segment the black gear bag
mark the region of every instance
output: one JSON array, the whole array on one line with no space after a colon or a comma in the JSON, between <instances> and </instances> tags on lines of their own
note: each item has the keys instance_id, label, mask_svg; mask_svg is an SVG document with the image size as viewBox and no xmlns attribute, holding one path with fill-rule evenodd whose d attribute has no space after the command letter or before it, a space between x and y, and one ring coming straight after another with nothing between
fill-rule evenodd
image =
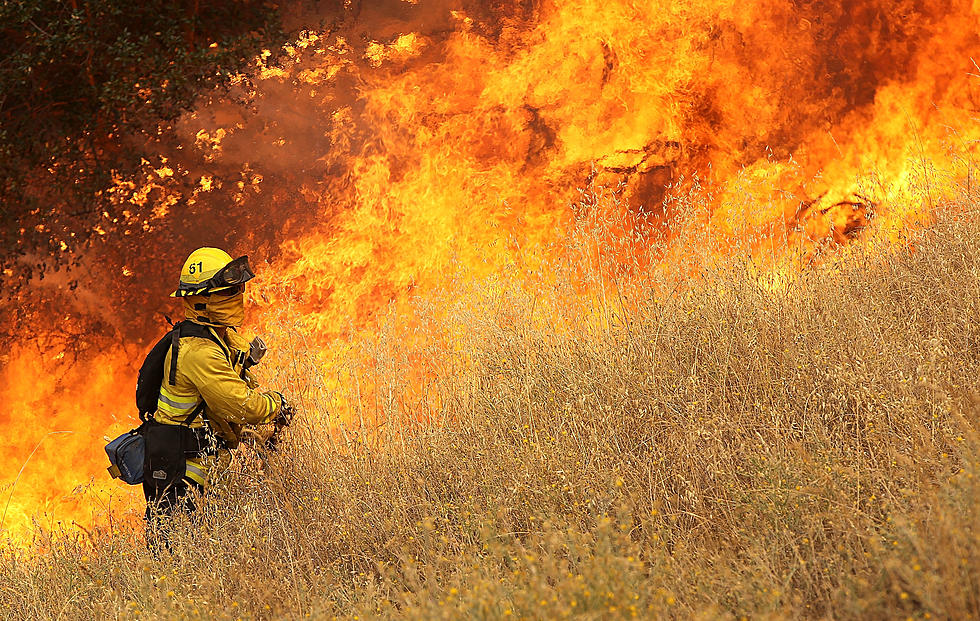
<instances>
[{"instance_id":1,"label":"black gear bag","mask_svg":"<svg viewBox=\"0 0 980 621\"><path fill-rule=\"evenodd\" d=\"M151 419L143 424L141 433L145 443L142 467L144 488L154 490L151 495L156 499L185 475L186 459L215 454L217 448L212 435L204 428L192 429L184 425L159 424Z\"/></svg>"}]
</instances>

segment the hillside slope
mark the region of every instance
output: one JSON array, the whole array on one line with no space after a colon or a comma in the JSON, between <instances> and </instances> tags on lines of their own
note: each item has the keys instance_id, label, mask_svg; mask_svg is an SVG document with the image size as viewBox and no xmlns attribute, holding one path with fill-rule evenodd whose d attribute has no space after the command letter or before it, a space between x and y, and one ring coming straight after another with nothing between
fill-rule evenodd
<instances>
[{"instance_id":1,"label":"hillside slope","mask_svg":"<svg viewBox=\"0 0 980 621\"><path fill-rule=\"evenodd\" d=\"M372 372L350 376L372 386L380 425L327 424L317 416L336 406L312 386L302 394L306 417L295 426L284 450L263 468L256 458L239 458L195 527L179 529L174 553L156 559L145 550L139 528L125 522L102 531L36 541L32 547L7 549L0 564L0 614L6 618L506 618L786 618L975 618L980 616L980 523L976 376L980 353L980 227L974 202L963 205L915 239L915 250L851 251L838 260L809 267L783 287L766 287L737 261L718 266L683 286L666 287L667 275L639 274L650 286L632 289L581 321L542 321L543 299L503 289L477 313L460 305L428 318L433 365L423 390L405 383L399 369L411 360L381 333ZM422 423L384 412L428 410L436 418ZM451 345L445 337L449 324L467 328ZM310 375L299 352L289 374Z\"/></svg>"}]
</instances>

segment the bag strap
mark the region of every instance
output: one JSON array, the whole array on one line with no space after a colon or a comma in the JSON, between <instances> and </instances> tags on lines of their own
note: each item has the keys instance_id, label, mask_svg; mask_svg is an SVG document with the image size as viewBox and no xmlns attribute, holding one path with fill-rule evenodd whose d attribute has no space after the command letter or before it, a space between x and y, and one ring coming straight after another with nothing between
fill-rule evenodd
<instances>
[{"instance_id":1,"label":"bag strap","mask_svg":"<svg viewBox=\"0 0 980 621\"><path fill-rule=\"evenodd\" d=\"M227 346L220 342L211 330L206 326L187 321L177 323L171 334L171 360L169 380L171 385L176 385L177 360L179 348L179 341L182 336L191 336L207 338L219 346L228 358ZM202 396L201 402L192 411L180 424L188 427L201 414L207 405Z\"/></svg>"},{"instance_id":2,"label":"bag strap","mask_svg":"<svg viewBox=\"0 0 980 621\"><path fill-rule=\"evenodd\" d=\"M222 351L226 358L230 359L230 355L228 347L221 339L214 334L211 327L188 320L181 322L180 337L186 337L190 336L204 338L208 339L217 344Z\"/></svg>"},{"instance_id":3,"label":"bag strap","mask_svg":"<svg viewBox=\"0 0 980 621\"><path fill-rule=\"evenodd\" d=\"M178 322L171 332L171 355L169 375L169 384L172 386L176 385L176 381L177 363L179 347L179 342L181 330L184 322Z\"/></svg>"},{"instance_id":4,"label":"bag strap","mask_svg":"<svg viewBox=\"0 0 980 621\"><path fill-rule=\"evenodd\" d=\"M206 407L206 403L202 397L201 401L194 409L180 424L184 426L189 426L198 416L202 414L205 407Z\"/></svg>"}]
</instances>

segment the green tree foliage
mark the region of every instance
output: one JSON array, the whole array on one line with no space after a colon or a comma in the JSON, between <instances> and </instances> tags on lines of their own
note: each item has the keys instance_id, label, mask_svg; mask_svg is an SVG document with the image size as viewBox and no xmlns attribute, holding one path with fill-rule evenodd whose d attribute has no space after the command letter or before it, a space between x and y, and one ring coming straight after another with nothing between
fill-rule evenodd
<instances>
[{"instance_id":1,"label":"green tree foliage","mask_svg":"<svg viewBox=\"0 0 980 621\"><path fill-rule=\"evenodd\" d=\"M0 4L0 274L8 292L14 283L62 266L62 242L69 237L75 246L84 245L102 208L98 194L111 180L112 174L139 162L140 134L151 135L160 122L177 117L203 89L221 85L263 45L275 45L284 37L277 5L260 0L146 0L136 3L113 0L9 0Z\"/></svg>"}]
</instances>

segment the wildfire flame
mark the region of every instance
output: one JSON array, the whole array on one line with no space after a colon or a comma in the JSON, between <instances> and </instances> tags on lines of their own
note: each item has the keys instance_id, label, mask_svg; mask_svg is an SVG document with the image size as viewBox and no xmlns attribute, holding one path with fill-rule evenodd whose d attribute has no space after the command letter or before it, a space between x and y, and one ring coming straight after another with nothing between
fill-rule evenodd
<instances>
[{"instance_id":1,"label":"wildfire flame","mask_svg":"<svg viewBox=\"0 0 980 621\"><path fill-rule=\"evenodd\" d=\"M34 294L76 300L67 321L110 326L89 339L83 357L70 362L38 343L15 342L0 359L0 426L9 445L0 458L8 504L3 529L23 528L36 511L85 525L102 523L112 494L128 496L104 480L101 438L132 426L134 368L159 328L127 326L119 315L151 317L168 302L164 295L188 251L207 242L266 258L259 275L259 332L286 291L306 333L328 353L337 337L371 330L371 319L393 302L445 287L461 265L475 278L538 262L577 218L570 206L585 186L615 188L614 205L669 243L678 220L698 219L711 252L724 253L739 240L759 253L796 264L813 258L829 245L875 240L900 242L908 231L928 224L934 209L971 181L980 132L977 25L980 5L970 1L782 2L771 0L673 2L657 6L624 0L584 0L525 3L431 2L404 1L352 8L335 28L303 34L278 57L262 52L228 95L209 99L164 132L155 161L145 161L143 175L119 180L105 194L117 209L105 221L156 250L141 256L115 256L111 231L102 257L85 263L90 277L73 293L41 281ZM65 322L43 315L37 322L56 334ZM667 266L690 247L649 258ZM683 197L702 191L702 209L693 211ZM106 313L98 299L114 298L116 312ZM135 280L156 282L133 296ZM94 480L86 494L71 496L72 489Z\"/></svg>"}]
</instances>

